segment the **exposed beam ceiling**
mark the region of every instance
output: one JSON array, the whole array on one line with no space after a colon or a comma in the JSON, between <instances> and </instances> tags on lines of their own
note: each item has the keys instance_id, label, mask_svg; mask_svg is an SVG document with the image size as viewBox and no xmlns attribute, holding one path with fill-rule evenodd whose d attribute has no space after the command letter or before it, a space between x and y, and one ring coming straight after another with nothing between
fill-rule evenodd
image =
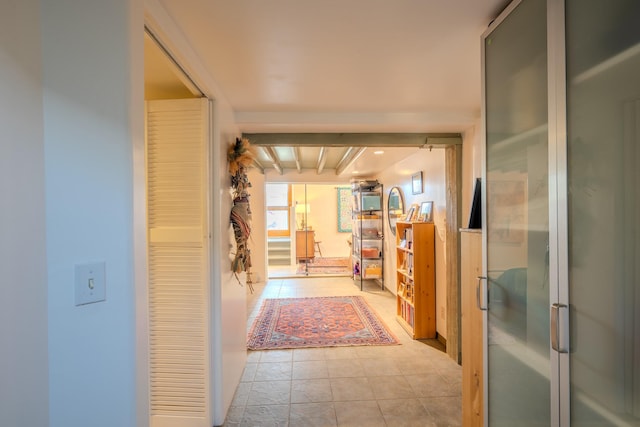
<instances>
[{"instance_id":1,"label":"exposed beam ceiling","mask_svg":"<svg viewBox=\"0 0 640 427\"><path fill-rule=\"evenodd\" d=\"M281 174L283 174L283 169L281 165L280 160L277 154L273 148L272 146L262 146L261 148L267 156L271 162L274 168Z\"/></svg>"},{"instance_id":2,"label":"exposed beam ceiling","mask_svg":"<svg viewBox=\"0 0 640 427\"><path fill-rule=\"evenodd\" d=\"M414 152L413 150L462 144L461 135L456 133L447 134L409 133L373 133L369 134L355 133L269 133L265 134L244 134L251 144L260 148L266 157L261 158L262 163L272 164L281 176L287 170L295 169L299 174L306 170L314 170L318 176L329 169L337 175L347 174L351 175L356 174L371 176ZM357 167L352 167L357 160L366 153L369 148L366 160ZM384 162L374 153L385 150ZM401 148L406 151L398 152ZM395 151L395 155L390 154Z\"/></svg>"},{"instance_id":3,"label":"exposed beam ceiling","mask_svg":"<svg viewBox=\"0 0 640 427\"><path fill-rule=\"evenodd\" d=\"M443 145L462 144L461 133L341 133L244 133L243 137L249 139L252 145L263 146L290 146L343 147L417 147Z\"/></svg>"},{"instance_id":4,"label":"exposed beam ceiling","mask_svg":"<svg viewBox=\"0 0 640 427\"><path fill-rule=\"evenodd\" d=\"M302 170L301 167L301 152L300 147L293 147L293 151L294 159L296 164L296 168L299 174Z\"/></svg>"},{"instance_id":5,"label":"exposed beam ceiling","mask_svg":"<svg viewBox=\"0 0 640 427\"><path fill-rule=\"evenodd\" d=\"M326 163L328 151L327 153L327 147L321 147L320 149L320 153L318 158L317 173L317 174L321 174Z\"/></svg>"}]
</instances>

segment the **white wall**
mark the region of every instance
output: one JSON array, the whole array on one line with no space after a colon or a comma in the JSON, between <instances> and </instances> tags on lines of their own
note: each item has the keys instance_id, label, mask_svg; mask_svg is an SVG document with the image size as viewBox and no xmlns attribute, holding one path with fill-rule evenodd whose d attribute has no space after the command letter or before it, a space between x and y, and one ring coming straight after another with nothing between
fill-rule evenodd
<instances>
[{"instance_id":1,"label":"white wall","mask_svg":"<svg viewBox=\"0 0 640 427\"><path fill-rule=\"evenodd\" d=\"M142 69L131 61L142 57L141 44L132 41L142 37L142 13L130 0L115 0L108 2L42 2L42 12L46 202L46 238L48 274L49 372L50 426L136 426L135 339L135 304L133 258L133 141L141 138L140 127L143 117L141 89L143 82ZM104 261L106 265L106 301L83 306L74 306L74 265L90 261Z\"/></svg>"},{"instance_id":2,"label":"white wall","mask_svg":"<svg viewBox=\"0 0 640 427\"><path fill-rule=\"evenodd\" d=\"M240 284L231 270L231 246L230 242L234 242L233 233L229 218L232 202L230 177L227 168L227 149L240 134L234 123L232 111L228 104L221 98L215 102L213 153L214 158L213 169L213 233L212 270L214 274L212 282L212 319L214 327L213 346L212 351L214 367L213 372L213 394L214 421L215 425L222 425L245 366L247 354L246 343L247 302L246 301L246 273L239 274Z\"/></svg>"},{"instance_id":3,"label":"white wall","mask_svg":"<svg viewBox=\"0 0 640 427\"><path fill-rule=\"evenodd\" d=\"M340 185L345 185L345 176L335 175L335 170L329 169L324 170L321 174L317 174L314 169L306 169L299 173L295 170L285 169L282 175L272 168L265 169L267 183L300 183L329 184L334 183Z\"/></svg>"},{"instance_id":4,"label":"white wall","mask_svg":"<svg viewBox=\"0 0 640 427\"><path fill-rule=\"evenodd\" d=\"M436 275L436 329L438 334L446 338L446 285L445 228L446 208L445 165L445 152L443 148L435 148L431 150L420 150L417 154L395 164L381 172L377 178L384 186L385 193L384 202L386 206L390 189L394 186L401 187L405 203L405 213L412 203L419 204L423 201L434 201L434 220L436 231L435 239ZM384 267L385 285L395 294L396 288L396 263L395 238L386 222L385 227L385 263ZM423 171L423 180L424 190L422 194L413 195L411 187L411 176L418 171Z\"/></svg>"},{"instance_id":5,"label":"white wall","mask_svg":"<svg viewBox=\"0 0 640 427\"><path fill-rule=\"evenodd\" d=\"M45 208L44 153L42 115L42 98L40 28L40 2L36 1L3 2L0 17L0 343L0 426L48 426L48 396L47 295L45 240Z\"/></svg>"}]
</instances>

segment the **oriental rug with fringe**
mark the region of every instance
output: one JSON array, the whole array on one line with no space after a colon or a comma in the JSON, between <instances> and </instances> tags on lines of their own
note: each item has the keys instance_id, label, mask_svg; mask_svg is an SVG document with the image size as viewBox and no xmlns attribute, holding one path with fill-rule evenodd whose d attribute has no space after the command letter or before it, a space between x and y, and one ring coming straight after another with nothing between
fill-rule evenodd
<instances>
[{"instance_id":1,"label":"oriental rug with fringe","mask_svg":"<svg viewBox=\"0 0 640 427\"><path fill-rule=\"evenodd\" d=\"M265 299L248 335L247 348L251 350L283 349L292 348L377 345L392 345L399 344L398 340L361 296L338 296L336 297L321 297Z\"/></svg>"},{"instance_id":2,"label":"oriental rug with fringe","mask_svg":"<svg viewBox=\"0 0 640 427\"><path fill-rule=\"evenodd\" d=\"M352 272L349 258L335 257L315 257L313 261L308 263L302 262L298 263L296 274L301 275L321 275L325 274L349 276L352 275Z\"/></svg>"}]
</instances>

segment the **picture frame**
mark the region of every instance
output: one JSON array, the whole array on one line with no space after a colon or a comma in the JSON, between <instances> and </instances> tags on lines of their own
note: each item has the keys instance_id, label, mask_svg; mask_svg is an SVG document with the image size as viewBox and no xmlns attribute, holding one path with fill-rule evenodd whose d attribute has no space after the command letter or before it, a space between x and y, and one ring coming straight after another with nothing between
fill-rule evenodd
<instances>
[{"instance_id":1,"label":"picture frame","mask_svg":"<svg viewBox=\"0 0 640 427\"><path fill-rule=\"evenodd\" d=\"M420 209L420 204L416 203L413 203L411 206L412 211L412 215L409 221L418 221L419 217Z\"/></svg>"},{"instance_id":2,"label":"picture frame","mask_svg":"<svg viewBox=\"0 0 640 427\"><path fill-rule=\"evenodd\" d=\"M404 221L409 222L412 220L415 208L413 205L412 207L408 209L407 213L404 219Z\"/></svg>"},{"instance_id":3,"label":"picture frame","mask_svg":"<svg viewBox=\"0 0 640 427\"><path fill-rule=\"evenodd\" d=\"M422 171L419 171L412 175L411 180L412 178L412 194L415 194L414 195L423 193L423 176Z\"/></svg>"},{"instance_id":4,"label":"picture frame","mask_svg":"<svg viewBox=\"0 0 640 427\"><path fill-rule=\"evenodd\" d=\"M433 222L433 201L427 201L421 203L418 220L422 222Z\"/></svg>"},{"instance_id":5,"label":"picture frame","mask_svg":"<svg viewBox=\"0 0 640 427\"><path fill-rule=\"evenodd\" d=\"M337 213L337 229L338 233L352 233L352 216L351 189L348 187L337 187L337 204L338 208Z\"/></svg>"}]
</instances>

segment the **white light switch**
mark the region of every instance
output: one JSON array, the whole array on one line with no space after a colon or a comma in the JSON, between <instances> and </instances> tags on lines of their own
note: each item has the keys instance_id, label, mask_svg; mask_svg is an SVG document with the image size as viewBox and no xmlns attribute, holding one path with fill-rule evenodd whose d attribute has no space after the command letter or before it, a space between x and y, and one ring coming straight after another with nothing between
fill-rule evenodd
<instances>
[{"instance_id":1,"label":"white light switch","mask_svg":"<svg viewBox=\"0 0 640 427\"><path fill-rule=\"evenodd\" d=\"M77 306L106 300L105 262L97 262L95 263L79 264L75 266L75 305Z\"/></svg>"}]
</instances>

